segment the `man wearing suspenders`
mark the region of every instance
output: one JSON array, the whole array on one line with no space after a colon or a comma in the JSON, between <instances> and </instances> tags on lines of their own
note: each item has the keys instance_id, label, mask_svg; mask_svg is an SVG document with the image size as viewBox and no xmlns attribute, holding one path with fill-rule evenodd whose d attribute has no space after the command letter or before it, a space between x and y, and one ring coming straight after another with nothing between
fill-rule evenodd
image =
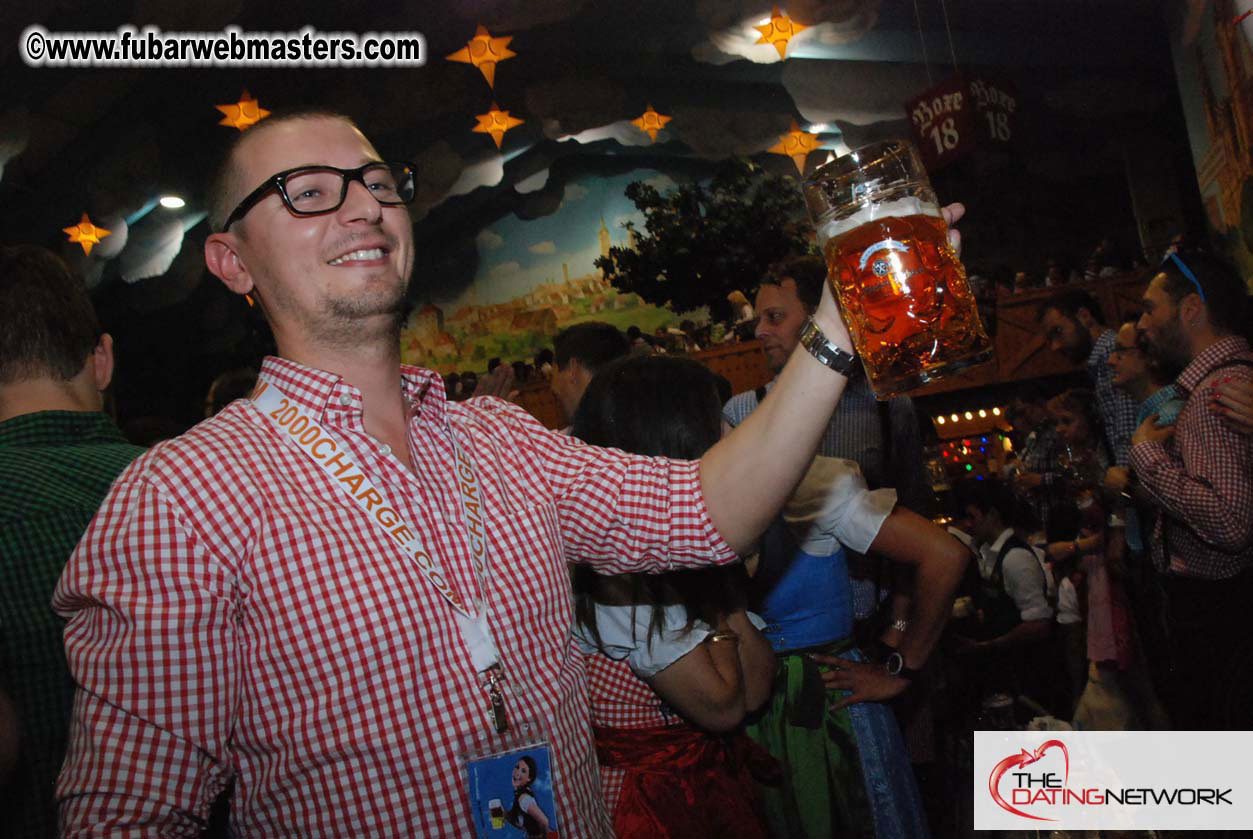
<instances>
[{"instance_id":1,"label":"man wearing suspenders","mask_svg":"<svg viewBox=\"0 0 1253 839\"><path fill-rule=\"evenodd\" d=\"M1182 370L1174 384L1187 399L1174 426L1160 426L1156 414L1145 419L1133 433L1129 466L1160 512L1149 545L1154 564L1168 573L1165 582L1172 672L1163 692L1176 729L1253 729L1253 627L1248 618L1248 606L1253 598L1253 438L1227 423L1214 407L1227 384L1253 381L1253 354L1241 331L1247 329L1247 288L1233 268L1207 254L1193 252L1170 253L1143 295L1144 312L1137 324L1152 355Z\"/></svg>"}]
</instances>

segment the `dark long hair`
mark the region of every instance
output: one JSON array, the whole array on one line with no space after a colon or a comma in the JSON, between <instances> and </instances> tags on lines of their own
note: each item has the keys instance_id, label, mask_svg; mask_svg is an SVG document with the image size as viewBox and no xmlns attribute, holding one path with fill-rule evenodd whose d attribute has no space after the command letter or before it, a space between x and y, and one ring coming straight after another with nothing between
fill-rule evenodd
<instances>
[{"instance_id":1,"label":"dark long hair","mask_svg":"<svg viewBox=\"0 0 1253 839\"><path fill-rule=\"evenodd\" d=\"M689 460L701 457L721 436L721 405L716 377L697 361L662 355L633 355L609 363L592 379L574 415L572 433L586 442L638 454ZM629 574L631 603L652 608L648 641L660 631L665 606L680 603L687 608L688 628L697 620L715 624L721 614L743 607L744 575L742 566L671 572L657 575ZM585 565L574 566L572 574L577 619L589 629L599 646L600 639L594 614L601 577Z\"/></svg>"}]
</instances>

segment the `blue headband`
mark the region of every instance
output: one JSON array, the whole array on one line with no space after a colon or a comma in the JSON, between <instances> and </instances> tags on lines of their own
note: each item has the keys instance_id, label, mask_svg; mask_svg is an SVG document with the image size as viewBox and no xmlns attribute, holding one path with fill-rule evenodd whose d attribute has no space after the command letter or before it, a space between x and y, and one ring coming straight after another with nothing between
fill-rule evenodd
<instances>
[{"instance_id":1,"label":"blue headband","mask_svg":"<svg viewBox=\"0 0 1253 839\"><path fill-rule=\"evenodd\" d=\"M1203 303L1207 305L1206 296L1200 284L1195 275L1186 265L1174 251L1169 254L1169 259L1173 261L1180 271L1195 287Z\"/></svg>"}]
</instances>

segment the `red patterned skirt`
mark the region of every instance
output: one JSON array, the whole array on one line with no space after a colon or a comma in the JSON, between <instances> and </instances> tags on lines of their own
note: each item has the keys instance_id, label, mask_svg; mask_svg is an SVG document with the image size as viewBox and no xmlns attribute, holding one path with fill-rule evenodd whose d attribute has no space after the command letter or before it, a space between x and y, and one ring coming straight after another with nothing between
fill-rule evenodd
<instances>
[{"instance_id":1,"label":"red patterned skirt","mask_svg":"<svg viewBox=\"0 0 1253 839\"><path fill-rule=\"evenodd\" d=\"M715 735L682 724L646 729L594 728L599 764L619 770L625 775L613 815L613 826L618 839L766 839L768 833L755 793L755 781L767 782L778 777L778 763L742 733Z\"/></svg>"}]
</instances>

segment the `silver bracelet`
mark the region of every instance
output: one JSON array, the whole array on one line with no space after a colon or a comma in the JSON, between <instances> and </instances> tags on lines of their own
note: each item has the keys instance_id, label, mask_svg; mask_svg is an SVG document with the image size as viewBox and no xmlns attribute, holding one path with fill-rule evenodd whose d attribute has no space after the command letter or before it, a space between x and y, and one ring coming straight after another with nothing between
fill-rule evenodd
<instances>
[{"instance_id":1,"label":"silver bracelet","mask_svg":"<svg viewBox=\"0 0 1253 839\"><path fill-rule=\"evenodd\" d=\"M857 362L857 357L839 347L828 339L811 317L806 321L800 336L800 344L812 355L826 366L846 376L850 374Z\"/></svg>"}]
</instances>

